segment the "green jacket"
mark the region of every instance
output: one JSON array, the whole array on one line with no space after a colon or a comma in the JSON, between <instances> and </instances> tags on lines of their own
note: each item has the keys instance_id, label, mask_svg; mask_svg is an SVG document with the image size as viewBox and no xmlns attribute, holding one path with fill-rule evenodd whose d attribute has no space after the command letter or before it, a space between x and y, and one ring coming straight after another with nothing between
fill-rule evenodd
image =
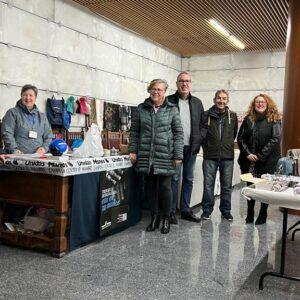
<instances>
[{"instance_id":1,"label":"green jacket","mask_svg":"<svg viewBox=\"0 0 300 300\"><path fill-rule=\"evenodd\" d=\"M169 176L175 173L175 168L173 164L173 160L183 160L183 131L178 110L174 105L165 100L163 104L155 114L150 97L143 102L138 107L138 112L132 121L129 140L129 153L137 153L137 162L136 166L138 171L142 173L150 173L151 168L153 168L153 173L157 175Z\"/></svg>"}]
</instances>

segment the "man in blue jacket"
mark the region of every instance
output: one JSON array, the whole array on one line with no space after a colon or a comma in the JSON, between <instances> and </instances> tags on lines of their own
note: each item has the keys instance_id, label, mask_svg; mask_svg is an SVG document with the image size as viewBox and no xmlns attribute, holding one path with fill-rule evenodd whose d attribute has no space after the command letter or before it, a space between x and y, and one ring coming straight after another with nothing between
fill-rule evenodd
<instances>
[{"instance_id":1,"label":"man in blue jacket","mask_svg":"<svg viewBox=\"0 0 300 300\"><path fill-rule=\"evenodd\" d=\"M178 199L178 184L182 170L181 210L181 218L190 221L199 222L200 218L196 217L193 213L190 207L190 203L193 186L194 171L197 153L199 152L202 141L205 134L201 126L204 112L203 106L201 100L191 95L190 91L191 89L191 75L187 72L180 72L176 80L177 89L176 93L168 96L168 101L176 105L179 109L181 121L184 133L184 148L182 165L178 166L175 174L172 179L172 189L173 197L171 209L170 222L172 224L177 224L178 222L175 215Z\"/></svg>"}]
</instances>

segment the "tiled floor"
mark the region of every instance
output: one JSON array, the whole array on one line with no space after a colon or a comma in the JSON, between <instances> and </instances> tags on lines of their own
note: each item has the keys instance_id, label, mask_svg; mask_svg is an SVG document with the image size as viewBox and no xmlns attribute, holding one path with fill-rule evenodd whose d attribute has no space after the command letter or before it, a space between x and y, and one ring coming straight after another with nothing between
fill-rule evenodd
<instances>
[{"instance_id":1,"label":"tiled floor","mask_svg":"<svg viewBox=\"0 0 300 300\"><path fill-rule=\"evenodd\" d=\"M240 191L236 188L233 193L232 212L235 220L231 223L221 219L217 206L210 220L197 224L179 220L179 225L172 225L171 232L167 235L163 235L158 231L147 234L144 229L149 221L146 217L138 225L102 241L77 250L58 260L46 254L0 245L0 299L223 299L300 299L300 282L293 282L270 277L265 279L265 290L258 291L258 276L268 269L279 269L280 242L282 216L277 207L270 207L268 223L262 226L244 225L246 201L240 198ZM287 273L300 276L300 232L295 242L288 242ZM295 222L297 217L289 217L289 223Z\"/></svg>"}]
</instances>

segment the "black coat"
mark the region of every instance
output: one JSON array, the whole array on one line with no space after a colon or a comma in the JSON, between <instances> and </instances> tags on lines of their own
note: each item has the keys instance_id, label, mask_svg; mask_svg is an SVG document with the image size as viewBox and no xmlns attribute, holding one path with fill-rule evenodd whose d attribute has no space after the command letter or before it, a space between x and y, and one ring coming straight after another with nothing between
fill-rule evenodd
<instances>
[{"instance_id":1,"label":"black coat","mask_svg":"<svg viewBox=\"0 0 300 300\"><path fill-rule=\"evenodd\" d=\"M204 159L211 160L229 160L234 159L234 141L236 137L238 128L238 124L236 112L229 111L228 106L223 114L218 114L215 109L215 106L212 106L209 110L204 113L204 125L207 129L207 133L203 145L203 155Z\"/></svg>"},{"instance_id":2,"label":"black coat","mask_svg":"<svg viewBox=\"0 0 300 300\"><path fill-rule=\"evenodd\" d=\"M240 155L238 161L240 165L242 173L246 173L249 172L250 162L246 157L250 154L256 154L260 160L255 163L254 171L257 177L267 172L271 174L275 172L278 159L280 158L280 144L281 126L280 122L268 122L265 116L260 117L255 123L252 123L248 116L246 116L239 131L238 138L238 143L240 150Z\"/></svg>"},{"instance_id":3,"label":"black coat","mask_svg":"<svg viewBox=\"0 0 300 300\"><path fill-rule=\"evenodd\" d=\"M200 147L202 144L203 140L205 136L205 130L202 126L204 113L203 105L200 99L189 94L188 98L189 102L191 118L191 129L190 142L191 152L192 154L196 154L200 151ZM180 95L177 91L176 93L167 97L169 102L172 103L179 109L179 101Z\"/></svg>"}]
</instances>

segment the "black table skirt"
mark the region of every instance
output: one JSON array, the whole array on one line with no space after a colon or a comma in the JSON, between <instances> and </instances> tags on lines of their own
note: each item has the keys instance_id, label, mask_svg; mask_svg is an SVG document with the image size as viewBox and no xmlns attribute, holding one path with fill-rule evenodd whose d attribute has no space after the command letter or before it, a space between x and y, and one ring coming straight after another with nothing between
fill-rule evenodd
<instances>
[{"instance_id":1,"label":"black table skirt","mask_svg":"<svg viewBox=\"0 0 300 300\"><path fill-rule=\"evenodd\" d=\"M70 192L71 202L71 219L69 241L69 251L70 251L94 241L100 239L100 215L101 183L101 176L103 176L104 172L96 172L98 173L93 173L74 176ZM142 183L140 177L135 172L133 168L129 168L127 173L128 179L128 206L129 204L128 220L127 225L111 231L110 234L113 234L125 229L129 226L135 225L141 218L142 213L140 200L142 191ZM137 182L139 187L137 189Z\"/></svg>"}]
</instances>

